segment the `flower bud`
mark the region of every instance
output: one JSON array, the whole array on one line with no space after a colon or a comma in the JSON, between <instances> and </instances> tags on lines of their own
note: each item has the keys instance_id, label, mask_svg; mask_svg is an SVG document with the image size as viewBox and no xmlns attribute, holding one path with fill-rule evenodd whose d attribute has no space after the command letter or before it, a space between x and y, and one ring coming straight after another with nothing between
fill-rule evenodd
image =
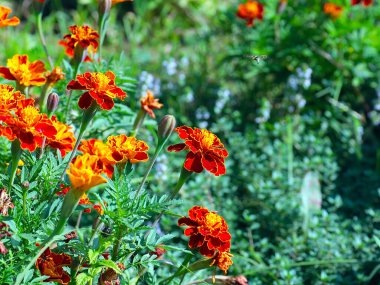
<instances>
[{"instance_id":1,"label":"flower bud","mask_svg":"<svg viewBox=\"0 0 380 285\"><path fill-rule=\"evenodd\" d=\"M29 189L30 185L29 181L25 181L22 183L22 187L26 189Z\"/></svg>"},{"instance_id":2,"label":"flower bud","mask_svg":"<svg viewBox=\"0 0 380 285\"><path fill-rule=\"evenodd\" d=\"M158 137L159 143L164 143L170 136L174 129L176 125L176 120L174 116L170 115L165 115L160 122L158 128Z\"/></svg>"},{"instance_id":3,"label":"flower bud","mask_svg":"<svg viewBox=\"0 0 380 285\"><path fill-rule=\"evenodd\" d=\"M111 9L112 5L112 0L99 0L98 3L98 10L100 15L104 15L109 13Z\"/></svg>"},{"instance_id":4,"label":"flower bud","mask_svg":"<svg viewBox=\"0 0 380 285\"><path fill-rule=\"evenodd\" d=\"M58 106L59 101L59 97L58 94L53 92L48 95L47 104L47 108L48 114L53 114L57 108Z\"/></svg>"}]
</instances>

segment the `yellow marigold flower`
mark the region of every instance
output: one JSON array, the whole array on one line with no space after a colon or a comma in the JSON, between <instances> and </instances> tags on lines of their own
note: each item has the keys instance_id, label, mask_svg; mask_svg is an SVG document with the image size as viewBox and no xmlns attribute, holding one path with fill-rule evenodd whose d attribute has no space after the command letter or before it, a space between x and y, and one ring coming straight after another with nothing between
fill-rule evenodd
<instances>
[{"instance_id":1,"label":"yellow marigold flower","mask_svg":"<svg viewBox=\"0 0 380 285\"><path fill-rule=\"evenodd\" d=\"M19 18L15 17L15 16L9 19L7 19L9 15L12 11L12 9L2 6L0 6L0 27L13 26L15 26L19 24L20 22Z\"/></svg>"},{"instance_id":2,"label":"yellow marigold flower","mask_svg":"<svg viewBox=\"0 0 380 285\"><path fill-rule=\"evenodd\" d=\"M29 62L28 55L16 55L9 59L8 58L7 65L9 67L0 66L0 76L5 78L5 79L17 81L18 84L25 87L28 86L40 86L45 84L46 80L44 76L44 72L46 72L45 66L43 62L39 60L33 62Z\"/></svg>"},{"instance_id":3,"label":"yellow marigold flower","mask_svg":"<svg viewBox=\"0 0 380 285\"><path fill-rule=\"evenodd\" d=\"M149 114L150 117L155 118L155 113L154 115L153 109L159 109L163 107L163 104L159 103L159 99L155 99L153 93L149 90L148 90L145 97L141 98L140 103L141 101L141 107L145 112Z\"/></svg>"},{"instance_id":4,"label":"yellow marigold flower","mask_svg":"<svg viewBox=\"0 0 380 285\"><path fill-rule=\"evenodd\" d=\"M69 177L73 189L83 192L88 190L93 187L108 181L101 175L103 170L98 168L98 164L99 158L88 154L84 154L76 157L74 161L70 163L70 167L66 172Z\"/></svg>"},{"instance_id":5,"label":"yellow marigold flower","mask_svg":"<svg viewBox=\"0 0 380 285\"><path fill-rule=\"evenodd\" d=\"M117 136L111 136L107 138L107 144L111 150L111 154L107 157L111 162L120 163L126 163L128 160L132 163L143 162L147 161L149 157L147 153L149 147L144 141L138 140L133 137L128 137L124 134Z\"/></svg>"}]
</instances>

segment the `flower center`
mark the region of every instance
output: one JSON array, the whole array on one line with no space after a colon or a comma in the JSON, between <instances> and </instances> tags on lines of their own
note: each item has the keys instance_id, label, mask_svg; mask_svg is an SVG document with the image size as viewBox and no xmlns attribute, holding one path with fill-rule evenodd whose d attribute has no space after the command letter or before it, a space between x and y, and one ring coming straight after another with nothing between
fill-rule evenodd
<instances>
[{"instance_id":1,"label":"flower center","mask_svg":"<svg viewBox=\"0 0 380 285\"><path fill-rule=\"evenodd\" d=\"M250 2L246 4L246 10L249 14L253 16L257 16L259 13L259 6L257 2Z\"/></svg>"},{"instance_id":2,"label":"flower center","mask_svg":"<svg viewBox=\"0 0 380 285\"><path fill-rule=\"evenodd\" d=\"M210 132L207 130L203 129L202 131L201 129L201 137L202 137L200 142L202 146L202 148L207 149L209 149L213 144L215 139L215 135Z\"/></svg>"},{"instance_id":3,"label":"flower center","mask_svg":"<svg viewBox=\"0 0 380 285\"><path fill-rule=\"evenodd\" d=\"M35 124L39 121L41 116L39 112L35 107L31 106L28 106L22 110L20 116L23 121L28 125L31 126Z\"/></svg>"},{"instance_id":4,"label":"flower center","mask_svg":"<svg viewBox=\"0 0 380 285\"><path fill-rule=\"evenodd\" d=\"M222 225L223 218L217 214L213 213L207 213L205 217L205 223L206 227L210 229L210 230L214 230L221 227Z\"/></svg>"},{"instance_id":5,"label":"flower center","mask_svg":"<svg viewBox=\"0 0 380 285\"><path fill-rule=\"evenodd\" d=\"M95 83L97 87L96 89L101 91L105 91L108 89L110 82L110 78L108 78L105 74L97 72L96 72L92 74L92 79Z\"/></svg>"}]
</instances>

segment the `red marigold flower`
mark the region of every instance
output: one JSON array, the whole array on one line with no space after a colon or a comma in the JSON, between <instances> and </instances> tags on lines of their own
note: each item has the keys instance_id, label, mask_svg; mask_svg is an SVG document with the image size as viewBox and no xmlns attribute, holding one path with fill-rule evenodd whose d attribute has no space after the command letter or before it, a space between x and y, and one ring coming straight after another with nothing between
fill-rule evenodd
<instances>
[{"instance_id":1,"label":"red marigold flower","mask_svg":"<svg viewBox=\"0 0 380 285\"><path fill-rule=\"evenodd\" d=\"M64 284L64 285L69 283L71 279L68 273L62 269L65 266L70 266L72 262L72 258L68 255L63 253L61 254L57 254L51 251L48 247L45 252L37 259L36 264L37 269L40 271L41 275L49 276L50 277L44 281L51 282L56 282L60 284Z\"/></svg>"},{"instance_id":2,"label":"red marigold flower","mask_svg":"<svg viewBox=\"0 0 380 285\"><path fill-rule=\"evenodd\" d=\"M136 138L132 137L128 137L124 134L117 136L109 136L107 139L107 144L111 151L107 158L112 162L117 163L125 163L128 161L132 163L143 162L147 161L149 157L147 153L149 146L145 142L141 140L137 140Z\"/></svg>"},{"instance_id":3,"label":"red marigold flower","mask_svg":"<svg viewBox=\"0 0 380 285\"><path fill-rule=\"evenodd\" d=\"M77 81L73 80L67 85L67 89L72 90L87 90L87 92L83 93L79 100L78 104L81 109L85 109L89 108L94 99L100 107L104 110L109 110L113 108L114 104L113 98L118 98L122 100L127 96L125 92L121 89L115 85L115 77L114 72L108 71L104 74L99 72L87 72L81 75L77 75Z\"/></svg>"},{"instance_id":4,"label":"red marigold flower","mask_svg":"<svg viewBox=\"0 0 380 285\"><path fill-rule=\"evenodd\" d=\"M47 138L46 143L47 146L48 144L51 148L60 150L62 157L63 157L69 152L73 150L76 140L74 134L71 130L72 127L58 121L57 120L55 116L53 116L51 120L53 126L57 131L56 135L52 138Z\"/></svg>"},{"instance_id":5,"label":"red marigold flower","mask_svg":"<svg viewBox=\"0 0 380 285\"><path fill-rule=\"evenodd\" d=\"M0 113L9 113L9 111L17 109L18 107L22 107L23 104L20 104L20 101L25 100L25 96L18 91L14 91L16 90L10 85L4 84L0 84ZM33 99L27 99L26 103L30 105L34 104L34 103Z\"/></svg>"},{"instance_id":6,"label":"red marigold flower","mask_svg":"<svg viewBox=\"0 0 380 285\"><path fill-rule=\"evenodd\" d=\"M97 156L99 159L98 163L98 167L103 170L104 173L110 178L112 178L114 170L113 164L115 163L109 161L107 158L111 151L109 147L101 140L95 139L90 139L88 140L82 140L78 150L84 153L88 153L88 154Z\"/></svg>"},{"instance_id":7,"label":"red marigold flower","mask_svg":"<svg viewBox=\"0 0 380 285\"><path fill-rule=\"evenodd\" d=\"M369 6L373 4L373 0L351 0L351 4L354 5L361 4L361 3L365 6Z\"/></svg>"},{"instance_id":8,"label":"red marigold flower","mask_svg":"<svg viewBox=\"0 0 380 285\"><path fill-rule=\"evenodd\" d=\"M140 103L141 101L141 107L150 117L155 118L155 113L154 115L153 109L159 109L163 107L163 104L159 103L159 99L155 99L153 94L152 92L148 90L145 97L141 98Z\"/></svg>"},{"instance_id":9,"label":"red marigold flower","mask_svg":"<svg viewBox=\"0 0 380 285\"><path fill-rule=\"evenodd\" d=\"M329 15L334 19L340 17L343 11L343 7L340 6L332 3L325 3L323 9L325 14Z\"/></svg>"},{"instance_id":10,"label":"red marigold flower","mask_svg":"<svg viewBox=\"0 0 380 285\"><path fill-rule=\"evenodd\" d=\"M21 148L26 149L32 152L38 147L41 147L43 142L43 138L46 137L49 139L54 137L57 133L57 131L53 125L51 120L45 114L41 114L34 106L29 105L28 106L29 102L26 107L21 107L16 110L15 114L0 115L0 120L2 120L7 126L3 128L3 131L0 130L0 134L4 135L10 140L19 139Z\"/></svg>"},{"instance_id":11,"label":"red marigold flower","mask_svg":"<svg viewBox=\"0 0 380 285\"><path fill-rule=\"evenodd\" d=\"M9 19L7 19L9 15L12 11L12 9L2 6L0 6L0 27L13 26L15 26L19 24L20 23L20 19L15 16Z\"/></svg>"},{"instance_id":12,"label":"red marigold flower","mask_svg":"<svg viewBox=\"0 0 380 285\"><path fill-rule=\"evenodd\" d=\"M99 215L104 215L104 210L101 204L95 204L94 206L93 204L93 209L98 212Z\"/></svg>"},{"instance_id":13,"label":"red marigold flower","mask_svg":"<svg viewBox=\"0 0 380 285\"><path fill-rule=\"evenodd\" d=\"M264 7L262 4L256 1L248 0L248 2L244 4L240 4L236 15L241 18L247 20L246 26L250 27L253 26L255 18L261 20L263 19Z\"/></svg>"},{"instance_id":14,"label":"red marigold flower","mask_svg":"<svg viewBox=\"0 0 380 285\"><path fill-rule=\"evenodd\" d=\"M81 197L78 204L81 205L90 205L92 206L93 204L89 199L87 195L84 193ZM83 212L88 213L92 212L91 211L91 208L88 207L83 210Z\"/></svg>"},{"instance_id":15,"label":"red marigold flower","mask_svg":"<svg viewBox=\"0 0 380 285\"><path fill-rule=\"evenodd\" d=\"M185 140L185 143L176 144L168 147L168 151L173 152L178 152L184 150L189 150L184 165L185 169L192 172L200 173L205 169L216 176L223 175L227 172L224 164L224 160L228 155L228 153L224 146L216 135L205 129L193 128L186 126L182 126L175 129L181 139Z\"/></svg>"},{"instance_id":16,"label":"red marigold flower","mask_svg":"<svg viewBox=\"0 0 380 285\"><path fill-rule=\"evenodd\" d=\"M188 211L189 217L183 217L178 220L178 225L180 226L185 225L189 227L184 232L185 235L190 237L188 245L192 249L199 248L199 252L206 257L213 257L217 251L221 252L230 251L230 246L231 234L229 233L227 224L223 218L214 212L211 212L206 208L195 206Z\"/></svg>"},{"instance_id":17,"label":"red marigold flower","mask_svg":"<svg viewBox=\"0 0 380 285\"><path fill-rule=\"evenodd\" d=\"M211 262L210 266L214 266L212 265L218 266L226 275L228 269L233 263L234 262L230 259L233 255L228 252L218 252L213 258L212 262Z\"/></svg>"},{"instance_id":18,"label":"red marigold flower","mask_svg":"<svg viewBox=\"0 0 380 285\"><path fill-rule=\"evenodd\" d=\"M29 62L28 55L15 55L10 59L8 59L7 63L7 67L3 66L0 66L0 76L5 78L5 79L17 81L18 84L25 87L28 86L40 86L46 83L46 79L44 76L44 72L46 72L45 66L43 62L39 60L33 62Z\"/></svg>"},{"instance_id":19,"label":"red marigold flower","mask_svg":"<svg viewBox=\"0 0 380 285\"><path fill-rule=\"evenodd\" d=\"M59 44L66 48L65 52L69 57L74 57L75 51L74 53L76 47L80 47L85 50L95 53L98 46L99 34L94 30L90 27L85 25L81 26L74 25L69 27L71 34L67 34L64 36L64 40L59 41ZM87 55L84 61L92 61Z\"/></svg>"}]
</instances>

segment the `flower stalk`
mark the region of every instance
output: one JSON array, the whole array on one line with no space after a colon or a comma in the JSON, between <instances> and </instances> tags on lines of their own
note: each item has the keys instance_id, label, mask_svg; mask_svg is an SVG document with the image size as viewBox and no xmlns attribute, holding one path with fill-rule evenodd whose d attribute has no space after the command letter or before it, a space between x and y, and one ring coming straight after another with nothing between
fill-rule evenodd
<instances>
[{"instance_id":1,"label":"flower stalk","mask_svg":"<svg viewBox=\"0 0 380 285\"><path fill-rule=\"evenodd\" d=\"M16 174L17 173L18 163L21 157L22 151L20 144L20 140L16 139L12 142L11 146L11 150L12 158L11 163L9 167L10 171L9 190L9 195L10 195L13 185Z\"/></svg>"}]
</instances>

